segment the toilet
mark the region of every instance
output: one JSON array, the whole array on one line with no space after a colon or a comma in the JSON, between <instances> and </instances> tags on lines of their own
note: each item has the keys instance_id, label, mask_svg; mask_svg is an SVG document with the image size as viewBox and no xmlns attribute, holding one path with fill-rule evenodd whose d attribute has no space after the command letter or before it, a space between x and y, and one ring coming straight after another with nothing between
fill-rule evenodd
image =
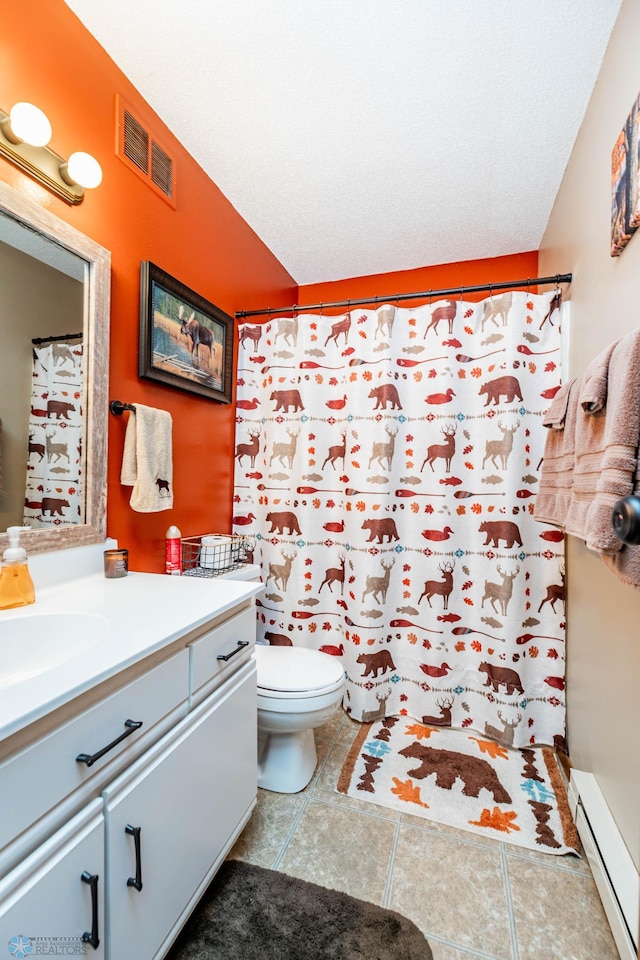
<instances>
[{"instance_id":1,"label":"toilet","mask_svg":"<svg viewBox=\"0 0 640 960\"><path fill-rule=\"evenodd\" d=\"M318 763L313 730L330 719L341 705L345 686L345 676L340 659L329 654L300 647L256 645L258 737L258 787L280 793L297 793L310 782ZM220 575L222 579L260 580L260 571L258 566L246 566Z\"/></svg>"},{"instance_id":2,"label":"toilet","mask_svg":"<svg viewBox=\"0 0 640 960\"><path fill-rule=\"evenodd\" d=\"M311 779L318 763L313 730L330 719L341 704L345 685L344 671L338 659L326 653L299 647L257 645L255 649L258 689L258 785L265 789L282 793L294 793L303 789Z\"/></svg>"}]
</instances>

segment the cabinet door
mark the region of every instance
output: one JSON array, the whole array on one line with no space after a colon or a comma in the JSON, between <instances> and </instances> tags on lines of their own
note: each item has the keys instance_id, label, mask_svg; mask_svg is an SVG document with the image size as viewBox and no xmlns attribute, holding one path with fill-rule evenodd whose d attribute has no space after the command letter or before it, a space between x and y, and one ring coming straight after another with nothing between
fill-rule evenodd
<instances>
[{"instance_id":1,"label":"cabinet door","mask_svg":"<svg viewBox=\"0 0 640 960\"><path fill-rule=\"evenodd\" d=\"M108 959L117 960L128 957L144 960L154 957L219 855L227 850L233 835L256 800L256 692L255 663L251 661L162 740L105 792L107 825Z\"/></svg>"},{"instance_id":2,"label":"cabinet door","mask_svg":"<svg viewBox=\"0 0 640 960\"><path fill-rule=\"evenodd\" d=\"M104 823L101 800L97 799L80 814L71 820L0 882L0 945L16 958L38 955L90 956L96 960L103 960L104 878Z\"/></svg>"}]
</instances>

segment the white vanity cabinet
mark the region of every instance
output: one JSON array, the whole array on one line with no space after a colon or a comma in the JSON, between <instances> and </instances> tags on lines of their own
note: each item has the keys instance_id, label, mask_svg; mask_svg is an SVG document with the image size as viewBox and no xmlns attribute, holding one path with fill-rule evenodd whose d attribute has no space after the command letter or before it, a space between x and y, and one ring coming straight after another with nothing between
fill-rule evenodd
<instances>
[{"instance_id":1,"label":"white vanity cabinet","mask_svg":"<svg viewBox=\"0 0 640 960\"><path fill-rule=\"evenodd\" d=\"M257 795L257 706L255 658L255 606L246 594L240 603L190 629L187 615L184 636L173 639L81 695L0 742L0 951L15 937L40 938L41 955L50 941L62 955L85 955L101 960L161 960L251 815ZM9 951L14 956L39 955L37 950L21 952L16 942ZM126 721L143 722L130 732Z\"/></svg>"}]
</instances>

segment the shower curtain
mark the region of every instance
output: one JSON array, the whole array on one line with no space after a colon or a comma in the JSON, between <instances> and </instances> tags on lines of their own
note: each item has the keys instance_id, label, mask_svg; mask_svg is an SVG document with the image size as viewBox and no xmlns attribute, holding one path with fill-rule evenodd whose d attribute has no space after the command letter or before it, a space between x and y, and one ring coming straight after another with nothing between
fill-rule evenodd
<instances>
[{"instance_id":1,"label":"shower curtain","mask_svg":"<svg viewBox=\"0 0 640 960\"><path fill-rule=\"evenodd\" d=\"M24 513L23 523L32 527L55 526L72 523L82 523L84 497L82 472L83 392L83 342L53 342L33 348L32 388L30 414Z\"/></svg>"},{"instance_id":2,"label":"shower curtain","mask_svg":"<svg viewBox=\"0 0 640 960\"><path fill-rule=\"evenodd\" d=\"M240 329L235 460L234 531L256 537L255 561L261 563L265 590L258 599L258 642L297 645L323 650L341 659L347 679L344 707L354 720L366 722L388 715L409 716L427 724L473 729L510 747L550 744L564 750L564 568L562 532L533 521L533 509L545 441L542 417L560 384L559 295L506 292L478 303L448 298L413 309L386 304L375 310L351 310L339 317L314 314L274 318L262 325L244 323Z\"/></svg>"}]
</instances>

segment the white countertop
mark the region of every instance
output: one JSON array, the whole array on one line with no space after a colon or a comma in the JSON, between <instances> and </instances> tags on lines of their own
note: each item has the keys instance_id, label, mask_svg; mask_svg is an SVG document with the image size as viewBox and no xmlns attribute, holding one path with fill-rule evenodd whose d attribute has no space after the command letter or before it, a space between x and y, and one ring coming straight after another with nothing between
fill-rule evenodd
<instances>
[{"instance_id":1,"label":"white countertop","mask_svg":"<svg viewBox=\"0 0 640 960\"><path fill-rule=\"evenodd\" d=\"M263 585L257 582L133 573L121 579L105 579L102 573L93 573L41 588L36 585L36 603L29 606L0 612L0 679L2 671L2 648L3 638L10 644L12 623L30 617L37 632L37 618L53 614L88 614L100 618L100 638L96 643L59 664L0 689L0 739L4 739L101 682L109 678L261 591Z\"/></svg>"}]
</instances>

